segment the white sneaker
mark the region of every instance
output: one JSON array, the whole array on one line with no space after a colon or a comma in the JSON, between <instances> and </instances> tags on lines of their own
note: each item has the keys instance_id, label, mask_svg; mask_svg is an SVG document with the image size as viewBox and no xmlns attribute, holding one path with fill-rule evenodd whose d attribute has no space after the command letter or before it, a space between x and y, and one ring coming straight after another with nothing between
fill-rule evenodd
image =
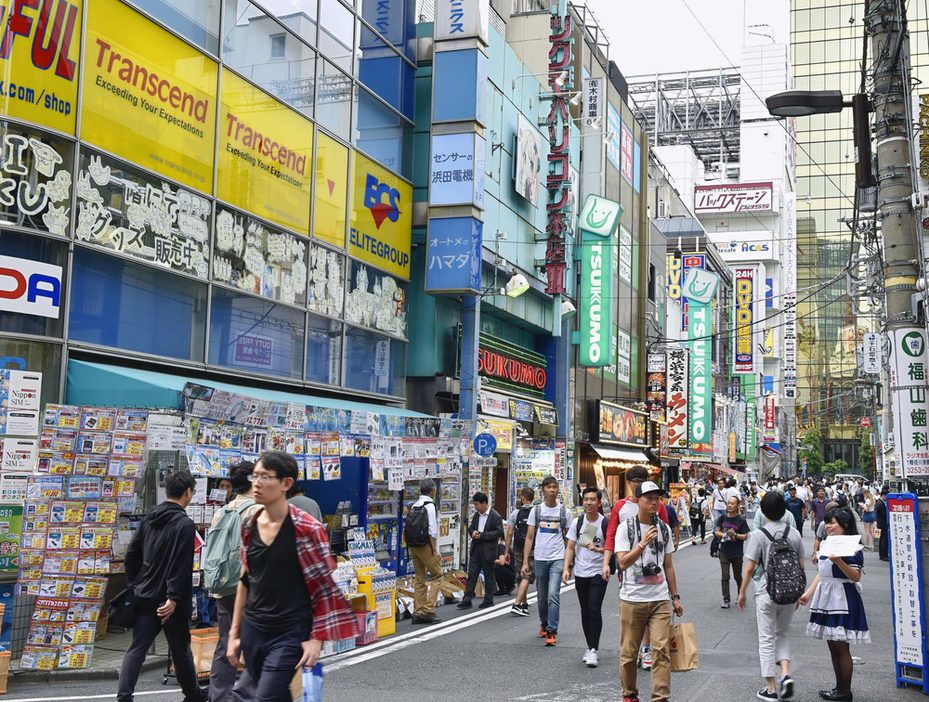
<instances>
[{"instance_id":1,"label":"white sneaker","mask_svg":"<svg viewBox=\"0 0 929 702\"><path fill-rule=\"evenodd\" d=\"M598 653L596 649L590 649L585 661L587 667L592 668L596 668L598 665Z\"/></svg>"},{"instance_id":2,"label":"white sneaker","mask_svg":"<svg viewBox=\"0 0 929 702\"><path fill-rule=\"evenodd\" d=\"M582 660L583 663L588 664L590 656L590 655L592 651L593 650L588 648L583 655Z\"/></svg>"},{"instance_id":3,"label":"white sneaker","mask_svg":"<svg viewBox=\"0 0 929 702\"><path fill-rule=\"evenodd\" d=\"M653 665L652 652L650 648L642 652L641 657L641 664L643 669L647 670L651 669Z\"/></svg>"}]
</instances>

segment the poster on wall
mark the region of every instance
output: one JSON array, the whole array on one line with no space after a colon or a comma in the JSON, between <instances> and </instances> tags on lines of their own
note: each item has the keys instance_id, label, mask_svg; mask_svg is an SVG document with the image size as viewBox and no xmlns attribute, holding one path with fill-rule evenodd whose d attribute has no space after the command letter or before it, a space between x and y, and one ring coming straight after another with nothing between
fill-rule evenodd
<instances>
[{"instance_id":1,"label":"poster on wall","mask_svg":"<svg viewBox=\"0 0 929 702\"><path fill-rule=\"evenodd\" d=\"M651 353L647 355L646 401L652 421L664 423L666 418L667 367L667 354L661 353Z\"/></svg>"},{"instance_id":2,"label":"poster on wall","mask_svg":"<svg viewBox=\"0 0 929 702\"><path fill-rule=\"evenodd\" d=\"M515 162L515 186L516 192L534 206L538 206L542 183L541 165L544 152L541 133L520 113L518 121L518 130L516 139Z\"/></svg>"},{"instance_id":3,"label":"poster on wall","mask_svg":"<svg viewBox=\"0 0 929 702\"><path fill-rule=\"evenodd\" d=\"M603 401L599 401L598 442L603 443L634 446L647 446L647 431L648 415L642 412Z\"/></svg>"}]
</instances>

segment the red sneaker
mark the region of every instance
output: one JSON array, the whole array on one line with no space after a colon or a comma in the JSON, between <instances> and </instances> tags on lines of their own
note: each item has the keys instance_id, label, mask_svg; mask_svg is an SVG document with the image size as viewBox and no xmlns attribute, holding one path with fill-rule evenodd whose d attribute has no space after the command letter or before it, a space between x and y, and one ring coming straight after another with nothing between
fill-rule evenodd
<instances>
[{"instance_id":1,"label":"red sneaker","mask_svg":"<svg viewBox=\"0 0 929 702\"><path fill-rule=\"evenodd\" d=\"M554 631L549 631L546 633L545 644L547 646L554 646L556 643L556 636Z\"/></svg>"},{"instance_id":2,"label":"red sneaker","mask_svg":"<svg viewBox=\"0 0 929 702\"><path fill-rule=\"evenodd\" d=\"M628 697L624 696L623 698L623 702L639 702L639 701L638 697Z\"/></svg>"},{"instance_id":3,"label":"red sneaker","mask_svg":"<svg viewBox=\"0 0 929 702\"><path fill-rule=\"evenodd\" d=\"M547 632L546 631L546 627L545 625L541 625L539 635L539 637L545 637Z\"/></svg>"}]
</instances>

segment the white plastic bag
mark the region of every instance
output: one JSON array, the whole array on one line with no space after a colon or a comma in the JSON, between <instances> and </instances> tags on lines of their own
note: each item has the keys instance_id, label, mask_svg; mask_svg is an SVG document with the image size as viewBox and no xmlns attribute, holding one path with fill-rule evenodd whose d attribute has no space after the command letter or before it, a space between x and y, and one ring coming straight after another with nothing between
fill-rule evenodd
<instances>
[{"instance_id":1,"label":"white plastic bag","mask_svg":"<svg viewBox=\"0 0 929 702\"><path fill-rule=\"evenodd\" d=\"M323 686L323 667L320 661L311 669L303 668L303 687L302 702L322 702Z\"/></svg>"}]
</instances>

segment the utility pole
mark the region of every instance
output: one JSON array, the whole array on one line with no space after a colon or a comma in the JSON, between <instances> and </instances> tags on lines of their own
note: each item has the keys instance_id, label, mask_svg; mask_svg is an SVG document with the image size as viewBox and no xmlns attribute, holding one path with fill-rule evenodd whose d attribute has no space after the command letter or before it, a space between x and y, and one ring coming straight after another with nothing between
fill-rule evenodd
<instances>
[{"instance_id":1,"label":"utility pole","mask_svg":"<svg viewBox=\"0 0 929 702\"><path fill-rule=\"evenodd\" d=\"M912 204L914 189L911 165L911 126L908 121L906 106L911 97L905 59L908 49L904 20L905 9L901 0L870 0L865 20L874 61L872 98L877 162L877 202L882 228L885 287L886 333L890 351L890 393L898 477L929 477L929 467L919 467L918 454L929 451L929 429L925 416L929 394L929 374L925 325L921 309L917 303L917 282L921 275L917 220Z\"/></svg>"}]
</instances>

